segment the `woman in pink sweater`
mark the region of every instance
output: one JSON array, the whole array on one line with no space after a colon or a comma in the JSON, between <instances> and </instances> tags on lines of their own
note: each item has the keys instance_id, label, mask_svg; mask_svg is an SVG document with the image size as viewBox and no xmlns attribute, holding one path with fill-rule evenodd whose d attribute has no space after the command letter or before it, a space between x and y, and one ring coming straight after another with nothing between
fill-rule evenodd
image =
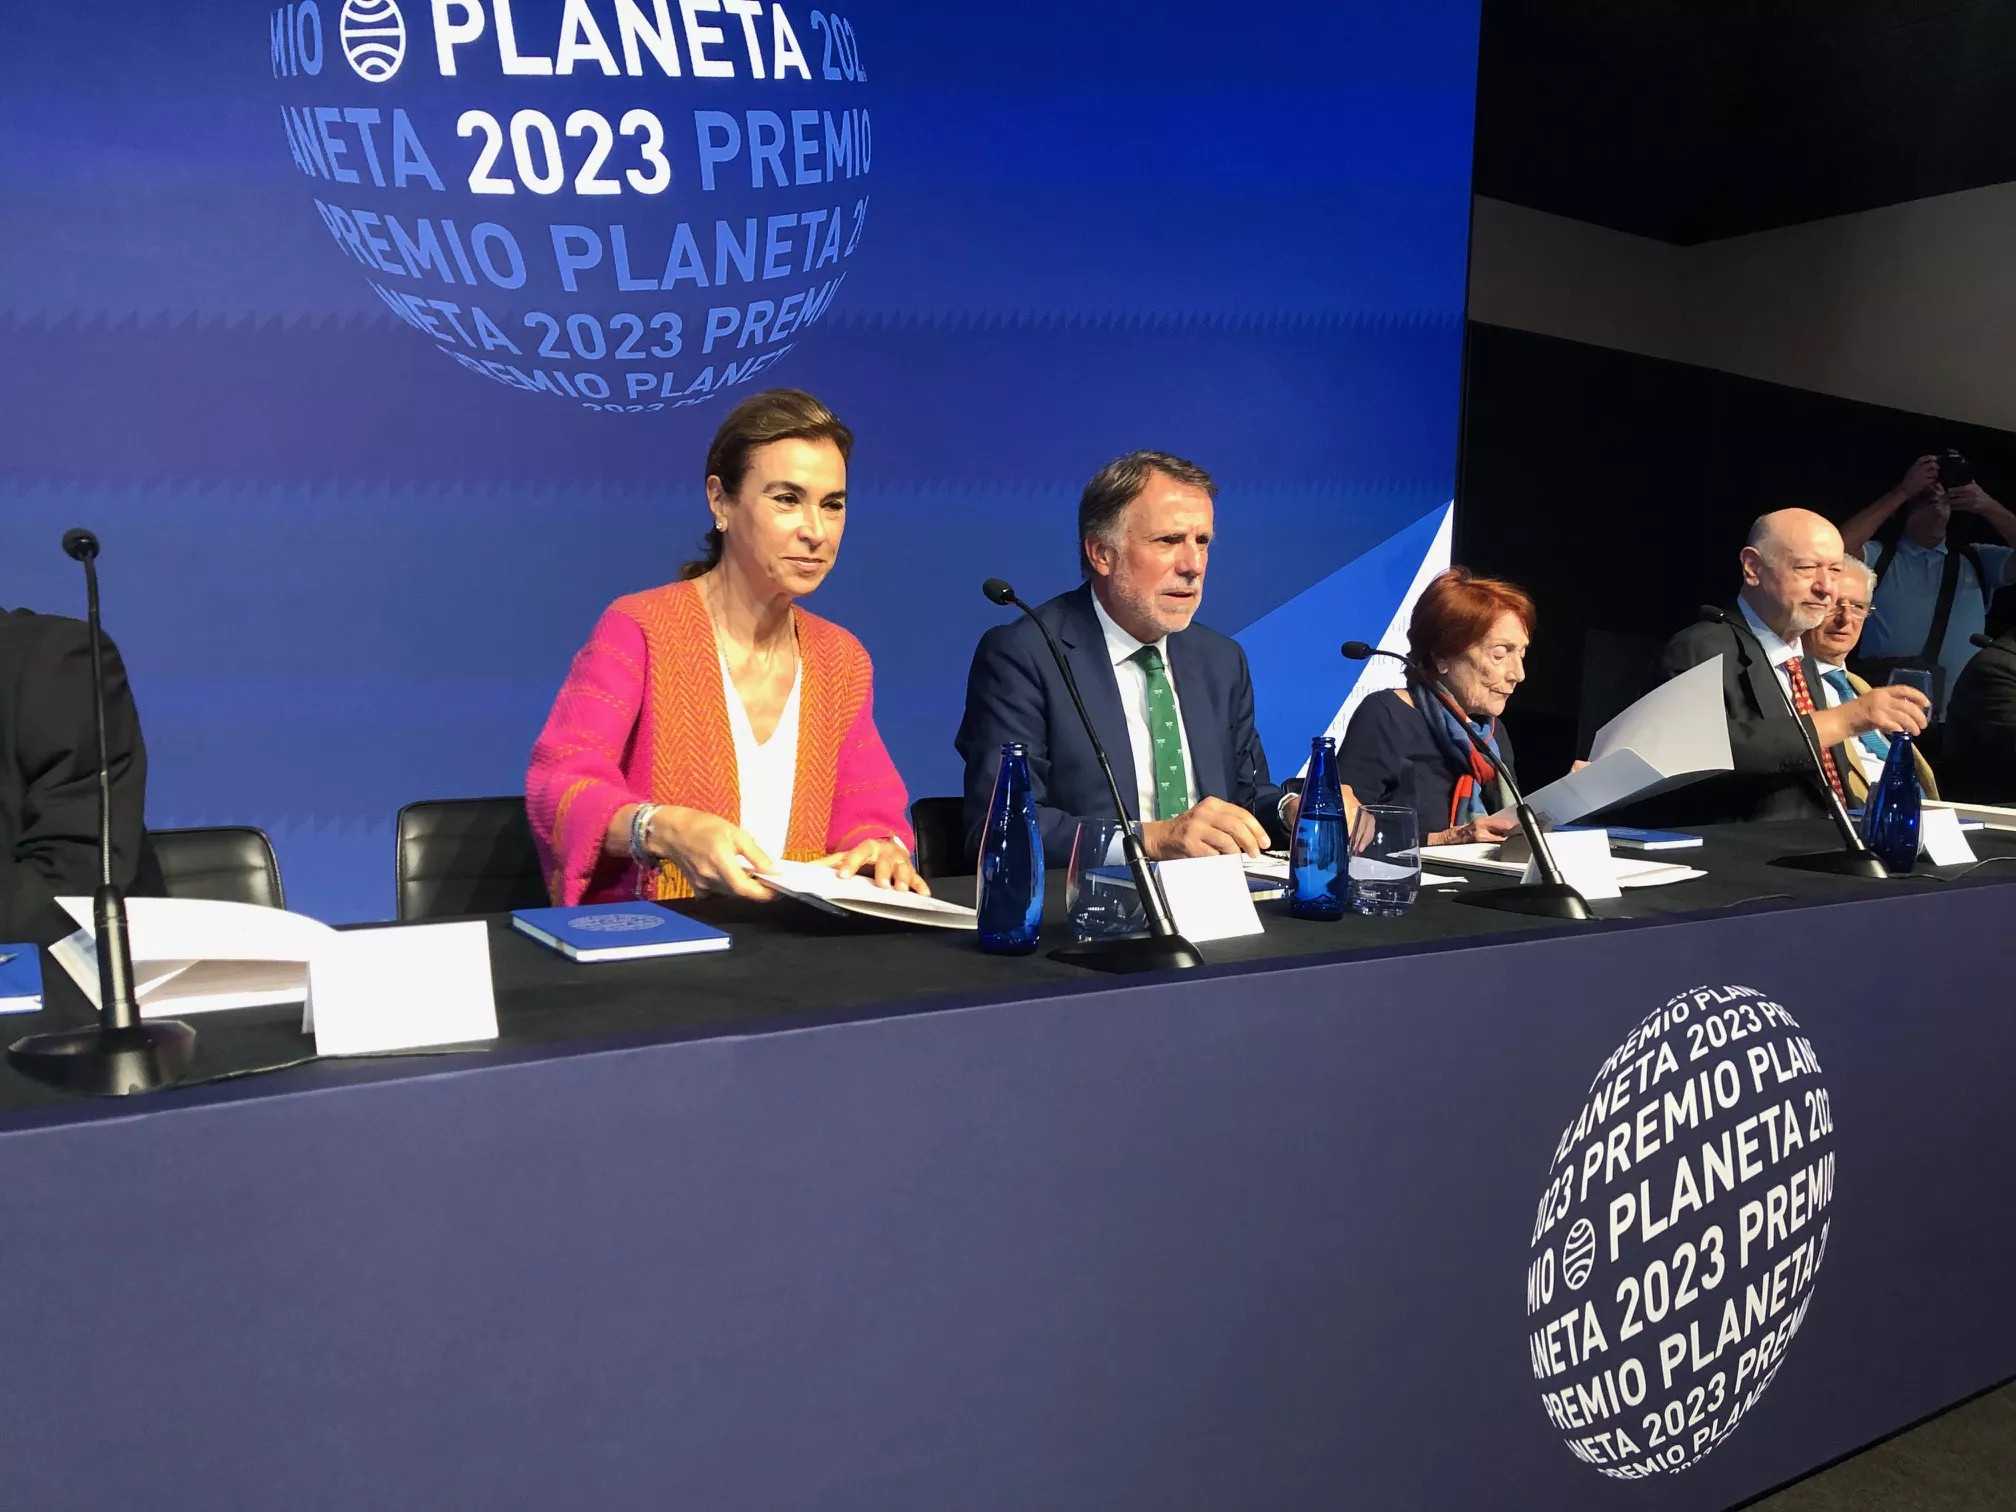
<instances>
[{"instance_id":1,"label":"woman in pink sweater","mask_svg":"<svg viewBox=\"0 0 2016 1512\"><path fill-rule=\"evenodd\" d=\"M895 887L929 891L912 868L906 792L872 721L872 663L852 634L795 606L830 572L844 531L850 432L819 400L797 390L773 390L748 398L726 417L707 454L706 496L713 519L704 560L686 564L679 581L618 599L603 615L573 664L533 751L527 782L528 813L556 905L637 897L673 899L711 891L770 897L749 874L782 860L815 861Z\"/></svg>"}]
</instances>

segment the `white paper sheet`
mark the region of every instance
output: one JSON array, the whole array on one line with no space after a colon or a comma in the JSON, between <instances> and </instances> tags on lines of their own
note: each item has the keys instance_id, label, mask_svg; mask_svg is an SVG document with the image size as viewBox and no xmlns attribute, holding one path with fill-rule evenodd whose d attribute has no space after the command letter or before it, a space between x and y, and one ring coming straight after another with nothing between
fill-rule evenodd
<instances>
[{"instance_id":1,"label":"white paper sheet","mask_svg":"<svg viewBox=\"0 0 2016 1512\"><path fill-rule=\"evenodd\" d=\"M1292 880L1290 873L1290 859L1286 856L1267 853L1257 858L1245 858L1244 867L1247 875L1265 881L1287 886ZM1419 876L1419 886L1426 887L1457 885L1465 883L1467 879L1461 875L1434 872L1424 869Z\"/></svg>"},{"instance_id":2,"label":"white paper sheet","mask_svg":"<svg viewBox=\"0 0 2016 1512\"><path fill-rule=\"evenodd\" d=\"M782 893L836 913L854 913L906 923L956 929L978 928L976 910L936 898L881 886L859 875L842 879L833 868L806 862L778 861L772 871L755 874L759 879Z\"/></svg>"},{"instance_id":3,"label":"white paper sheet","mask_svg":"<svg viewBox=\"0 0 2016 1512\"><path fill-rule=\"evenodd\" d=\"M482 920L358 930L342 933L310 962L303 1030L314 1034L317 1054L328 1056L368 1054L492 1040L498 1035L487 926Z\"/></svg>"},{"instance_id":4,"label":"white paper sheet","mask_svg":"<svg viewBox=\"0 0 2016 1512\"><path fill-rule=\"evenodd\" d=\"M1527 860L1500 860L1497 844L1481 843L1423 847L1423 858L1472 870L1519 878L1527 873ZM1612 854L1619 887L1626 889L1669 884L1707 876L1704 870L1674 864Z\"/></svg>"},{"instance_id":5,"label":"white paper sheet","mask_svg":"<svg viewBox=\"0 0 2016 1512\"><path fill-rule=\"evenodd\" d=\"M1607 833L1599 829L1565 831L1551 838L1550 851L1565 883L1589 900L1613 899L1621 895L1618 863L1609 850ZM1529 859L1521 874L1522 883L1536 883L1542 880L1536 860Z\"/></svg>"},{"instance_id":6,"label":"white paper sheet","mask_svg":"<svg viewBox=\"0 0 2016 1512\"><path fill-rule=\"evenodd\" d=\"M1706 776L1730 771L1733 765L1722 698L1722 658L1718 655L1652 690L1604 726L1594 738L1589 765L1527 795L1529 805L1543 824L1569 824L1606 808L1673 789Z\"/></svg>"},{"instance_id":7,"label":"white paper sheet","mask_svg":"<svg viewBox=\"0 0 2016 1512\"><path fill-rule=\"evenodd\" d=\"M1965 834L1960 828L1960 816L1952 809L1927 806L1921 812L1920 837L1920 853L1936 866L1968 865L1978 860Z\"/></svg>"},{"instance_id":8,"label":"white paper sheet","mask_svg":"<svg viewBox=\"0 0 2016 1512\"><path fill-rule=\"evenodd\" d=\"M2016 830L2016 808L1975 803L1936 801L1927 800L1924 806L1928 810L1934 808L1951 809L1960 819L1976 821L1993 830Z\"/></svg>"},{"instance_id":9,"label":"white paper sheet","mask_svg":"<svg viewBox=\"0 0 2016 1512\"><path fill-rule=\"evenodd\" d=\"M1264 927L1257 914L1245 876L1244 857L1229 854L1158 861L1153 864L1178 932L1194 944L1264 933Z\"/></svg>"}]
</instances>

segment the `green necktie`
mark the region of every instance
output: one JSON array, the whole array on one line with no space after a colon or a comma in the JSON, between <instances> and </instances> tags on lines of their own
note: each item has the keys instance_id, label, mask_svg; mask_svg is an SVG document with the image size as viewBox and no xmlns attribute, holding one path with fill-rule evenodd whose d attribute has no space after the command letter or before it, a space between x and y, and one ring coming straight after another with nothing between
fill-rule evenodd
<instances>
[{"instance_id":1,"label":"green necktie","mask_svg":"<svg viewBox=\"0 0 2016 1512\"><path fill-rule=\"evenodd\" d=\"M1154 768L1157 819L1172 819L1189 809L1189 788L1185 773L1180 725L1173 692L1160 650L1153 646L1144 646L1130 657L1145 673L1149 728Z\"/></svg>"}]
</instances>

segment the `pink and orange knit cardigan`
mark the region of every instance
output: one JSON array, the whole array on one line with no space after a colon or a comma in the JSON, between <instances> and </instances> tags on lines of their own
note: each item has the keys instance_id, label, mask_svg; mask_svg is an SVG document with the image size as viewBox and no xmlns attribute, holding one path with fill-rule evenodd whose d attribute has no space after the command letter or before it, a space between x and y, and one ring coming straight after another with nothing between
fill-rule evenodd
<instances>
[{"instance_id":1,"label":"pink and orange knit cardigan","mask_svg":"<svg viewBox=\"0 0 2016 1512\"><path fill-rule=\"evenodd\" d=\"M685 806L740 820L737 763L712 625L696 582L680 582L620 598L605 612L575 659L532 754L526 789L528 813L554 904L567 905L640 896L671 900L694 895L689 879L669 861L644 878L629 858L604 855L604 837L617 810L641 800ZM801 663L800 725L785 859L811 860L870 839L897 837L907 848L915 843L906 819L907 794L872 720L872 666L866 651L850 633L825 619L793 609Z\"/></svg>"}]
</instances>

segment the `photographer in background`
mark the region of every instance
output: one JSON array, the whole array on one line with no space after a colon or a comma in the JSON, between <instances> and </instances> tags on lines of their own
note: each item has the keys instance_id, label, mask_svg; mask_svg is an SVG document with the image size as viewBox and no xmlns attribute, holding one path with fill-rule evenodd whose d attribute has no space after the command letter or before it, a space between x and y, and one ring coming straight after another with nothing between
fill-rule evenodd
<instances>
[{"instance_id":1,"label":"photographer in background","mask_svg":"<svg viewBox=\"0 0 2016 1512\"><path fill-rule=\"evenodd\" d=\"M2001 586L2016 579L2016 516L1980 487L1966 458L1953 449L1916 459L1897 486L1841 524L1845 552L1860 556L1877 573L1878 583L1854 670L1878 686L1898 667L1922 668L1933 672L1933 718L1943 719L1952 683L1976 651L1971 638L1984 629L1989 602ZM1949 524L1954 513L1974 515L2006 545L1948 540ZM1880 543L1873 537L1901 509L1901 530Z\"/></svg>"}]
</instances>

